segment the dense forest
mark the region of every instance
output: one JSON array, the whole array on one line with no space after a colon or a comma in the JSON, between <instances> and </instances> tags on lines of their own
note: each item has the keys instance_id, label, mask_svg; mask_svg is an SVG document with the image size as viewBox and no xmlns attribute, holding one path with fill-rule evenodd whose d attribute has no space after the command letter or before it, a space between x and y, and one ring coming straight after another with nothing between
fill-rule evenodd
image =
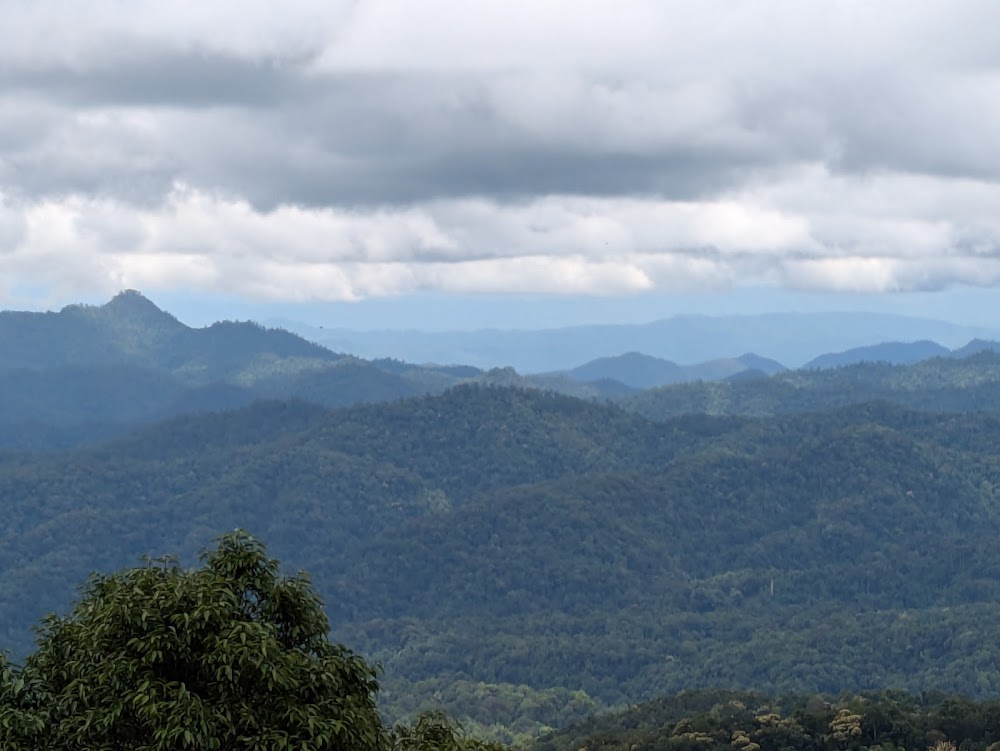
<instances>
[{"instance_id":1,"label":"dense forest","mask_svg":"<svg viewBox=\"0 0 1000 751\"><path fill-rule=\"evenodd\" d=\"M438 396L330 411L304 402L261 402L236 411L180 417L101 445L57 454L9 454L0 458L0 499L8 513L0 553L0 633L15 652L29 649L30 625L46 612L60 609L89 570L113 570L143 553L176 552L189 559L220 530L244 525L261 534L290 565L311 570L328 608L334 636L384 665L385 711L395 718L438 701L466 722L538 732L603 708L694 687L840 692L888 687L988 696L1000 690L1000 589L997 556L1000 417L989 413L929 414L880 403L766 419L693 415L654 422L616 407L533 390L465 385ZM552 697L573 694L554 710Z\"/></svg>"},{"instance_id":2,"label":"dense forest","mask_svg":"<svg viewBox=\"0 0 1000 751\"><path fill-rule=\"evenodd\" d=\"M514 372L362 361L329 353L288 334L239 323L227 348L186 328L138 296L125 295L105 306L49 314L82 321L128 315L161 326L177 357L124 331L58 362L23 336L22 366L0 370L21 413L4 423L9 449L0 453L0 641L15 660L32 651L32 628L47 612L61 612L90 572L120 570L141 555L172 553L189 562L222 531L240 527L258 533L290 567L310 570L331 621L331 635L382 666L381 711L393 722L441 707L480 736L519 743L602 711L696 688L804 695L878 691L947 692L984 700L1000 693L1000 504L1000 356L985 346L905 365L869 363L671 386L639 392L607 380L580 399L543 386L572 381L565 373L528 380ZM167 419L153 421L156 388L187 407ZM79 378L79 390L60 393L62 377ZM119 401L87 401L98 389Z\"/></svg>"},{"instance_id":3,"label":"dense forest","mask_svg":"<svg viewBox=\"0 0 1000 751\"><path fill-rule=\"evenodd\" d=\"M1000 742L1000 704L997 700L977 702L932 691L916 695L893 691L827 696L816 694L790 694L782 695L712 690L708 691L685 691L621 711L592 718L566 729L543 736L534 746L534 751L575 751L582 748L606 751L687 751L691 749L718 749L750 751L842 751L858 749L954 751L958 746L966 751L995 750Z\"/></svg>"}]
</instances>

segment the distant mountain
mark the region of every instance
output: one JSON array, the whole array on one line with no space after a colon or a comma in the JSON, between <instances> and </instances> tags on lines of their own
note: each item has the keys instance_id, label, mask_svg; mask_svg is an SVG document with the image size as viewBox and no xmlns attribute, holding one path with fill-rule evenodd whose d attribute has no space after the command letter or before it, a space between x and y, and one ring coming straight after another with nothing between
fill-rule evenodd
<instances>
[{"instance_id":1,"label":"distant mountain","mask_svg":"<svg viewBox=\"0 0 1000 751\"><path fill-rule=\"evenodd\" d=\"M759 380L768 378L770 374L762 370L755 368L748 368L721 379L730 382L735 382Z\"/></svg>"},{"instance_id":2,"label":"distant mountain","mask_svg":"<svg viewBox=\"0 0 1000 751\"><path fill-rule=\"evenodd\" d=\"M779 372L785 369L780 363L752 354L745 354L738 358L721 358L694 365L682 366L670 361L636 352L632 352L612 357L599 358L565 372L565 376L580 382L592 382L602 380L612 380L638 390L678 383L701 380L711 381L725 379L749 369L767 373Z\"/></svg>"},{"instance_id":3,"label":"distant mountain","mask_svg":"<svg viewBox=\"0 0 1000 751\"><path fill-rule=\"evenodd\" d=\"M1000 352L1000 342L980 339L974 339L964 346L953 350L951 356L961 358L984 351Z\"/></svg>"},{"instance_id":4,"label":"distant mountain","mask_svg":"<svg viewBox=\"0 0 1000 751\"><path fill-rule=\"evenodd\" d=\"M949 347L957 347L974 338L1000 338L1000 328L968 327L935 320L883 314L835 313L784 313L738 316L679 316L645 324L588 326L541 330L492 330L437 332L401 331L357 331L332 327L318 328L289 323L289 327L305 337L337 351L367 358L393 357L416 363L463 363L484 369L509 366L522 373L566 371L593 360L633 351L683 364L698 363L728 357L752 347L756 353L795 368L825 353L841 351L882 341L910 341L928 338Z\"/></svg>"},{"instance_id":5,"label":"distant mountain","mask_svg":"<svg viewBox=\"0 0 1000 751\"><path fill-rule=\"evenodd\" d=\"M844 352L824 354L806 363L804 369L817 369L839 367L863 362L901 364L910 364L934 357L952 355L952 350L928 339L912 342L888 342L850 349Z\"/></svg>"},{"instance_id":6,"label":"distant mountain","mask_svg":"<svg viewBox=\"0 0 1000 751\"><path fill-rule=\"evenodd\" d=\"M202 384L234 377L245 371L259 366L259 358L297 358L332 362L343 357L287 331L268 329L250 322L221 322L200 330L187 327L136 291L127 289L102 306L70 305L55 313L0 311L0 370L47 369L62 367L128 365L171 373L187 384Z\"/></svg>"},{"instance_id":7,"label":"distant mountain","mask_svg":"<svg viewBox=\"0 0 1000 751\"><path fill-rule=\"evenodd\" d=\"M639 392L618 400L623 407L653 419L663 419L686 414L736 415L759 417L799 413L876 401L887 401L910 408L944 412L1000 411L1000 352L985 350L967 357L937 357L905 365L894 365L884 362L865 362L833 368L786 371L763 378L731 378L724 381L677 384Z\"/></svg>"},{"instance_id":8,"label":"distant mountain","mask_svg":"<svg viewBox=\"0 0 1000 751\"><path fill-rule=\"evenodd\" d=\"M575 380L584 382L605 379L615 380L637 389L644 389L686 380L683 368L674 362L635 352L620 355L596 359L567 371L565 375Z\"/></svg>"},{"instance_id":9,"label":"distant mountain","mask_svg":"<svg viewBox=\"0 0 1000 751\"><path fill-rule=\"evenodd\" d=\"M201 329L189 328L136 291L127 290L101 306L71 305L56 313L0 312L0 448L38 448L63 447L92 438L103 438L136 423L194 411L236 408L258 399L298 397L331 407L439 392L478 373L475 369L424 368L394 361L376 364L333 352L285 330L265 328L252 322L223 321Z\"/></svg>"},{"instance_id":10,"label":"distant mountain","mask_svg":"<svg viewBox=\"0 0 1000 751\"><path fill-rule=\"evenodd\" d=\"M781 372L788 369L785 366L773 359L762 357L753 353L747 353L735 358L748 369L759 371L769 375Z\"/></svg>"}]
</instances>

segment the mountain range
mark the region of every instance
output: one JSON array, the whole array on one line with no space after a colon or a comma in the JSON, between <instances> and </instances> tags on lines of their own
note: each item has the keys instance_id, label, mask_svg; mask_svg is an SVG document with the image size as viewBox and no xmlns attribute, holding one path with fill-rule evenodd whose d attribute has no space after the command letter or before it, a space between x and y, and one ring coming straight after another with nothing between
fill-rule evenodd
<instances>
[{"instance_id":1,"label":"mountain range","mask_svg":"<svg viewBox=\"0 0 1000 751\"><path fill-rule=\"evenodd\" d=\"M562 371L524 375L509 367L484 371L472 365L416 365L393 357L368 361L332 351L290 332L249 322L220 322L202 329L189 328L136 291L128 290L101 306L72 305L53 313L0 312L0 447L34 449L66 448L119 435L133 426L181 414L236 408L260 399L298 398L326 406L342 406L434 394L463 383L543 389L581 398L617 401L627 408L652 416L697 411L759 415L842 404L872 398L901 399L915 405L927 389L895 392L895 385L866 379L867 387L851 396L843 387L850 374L820 376L807 371L786 371L782 363L751 353L685 365L636 351L602 357ZM953 351L930 341L873 345L819 357L808 364L815 369L866 361L911 362L933 354L957 358L996 346L981 338ZM723 328L731 319L700 319L660 321L662 331L685 329L689 338L706 325ZM834 316L799 320L790 330L788 317L772 318L779 337L808 324L843 320ZM931 394L944 409L970 409L970 391L962 391L950 399ZM562 335L575 339L582 330L548 332L556 349L562 347ZM677 389L646 391L672 385Z\"/></svg>"},{"instance_id":2,"label":"mountain range","mask_svg":"<svg viewBox=\"0 0 1000 751\"><path fill-rule=\"evenodd\" d=\"M333 325L320 328L284 321L288 329L334 350L365 358L394 357L417 363L463 363L485 369L510 366L521 373L540 373L569 370L592 360L634 351L686 365L727 358L750 349L762 357L782 363L786 367L797 368L826 353L838 352L879 342L932 340L952 349L975 339L1000 339L1000 328L963 326L941 321L888 314L834 312L830 313L773 313L756 315L698 316L677 316L644 324L565 327L545 330L493 330L432 332L410 331L364 331L341 329Z\"/></svg>"},{"instance_id":3,"label":"mountain range","mask_svg":"<svg viewBox=\"0 0 1000 751\"><path fill-rule=\"evenodd\" d=\"M890 686L986 694L1000 690L1000 595L995 539L1000 532L1000 419L996 413L929 415L878 402L765 420L694 414L655 422L620 408L535 390L462 385L439 395L331 410L301 402L261 402L233 411L177 417L99 446L41 455L0 454L0 500L6 519L0 538L0 635L8 649L25 650L31 626L48 610L62 610L88 572L115 570L146 554L176 553L187 562L220 531L242 526L261 536L290 569L309 569L326 603L336 637L383 664L388 695L431 697L456 680L542 692L559 689L584 692L590 708L640 700L686 687L712 686L824 692Z\"/></svg>"},{"instance_id":4,"label":"mountain range","mask_svg":"<svg viewBox=\"0 0 1000 751\"><path fill-rule=\"evenodd\" d=\"M415 365L395 358L367 361L327 350L286 331L233 322L191 330L135 292L126 292L101 307L71 306L55 314L0 313L0 508L0 645L23 655L44 612L64 611L87 574L129 566L141 555L176 554L188 562L221 531L242 526L261 536L289 570L308 569L326 604L335 637L384 665L385 713L395 717L441 704L480 730L490 722L498 702L518 701L525 734L607 707L697 686L807 692L894 688L1000 693L1000 572L995 543L1000 531L1000 355L988 339L943 352L921 340L848 352L838 366L790 370L757 354L705 362L698 381L646 388L666 378L693 377L697 369L629 350L560 371L523 375L510 368ZM892 364L916 353L935 355L909 364Z\"/></svg>"},{"instance_id":5,"label":"mountain range","mask_svg":"<svg viewBox=\"0 0 1000 751\"><path fill-rule=\"evenodd\" d=\"M101 306L72 305L54 313L0 312L0 445L43 448L73 445L87 437L109 437L130 426L188 412L225 409L245 405L257 399L295 396L329 406L399 398L440 390L461 379L446 368L389 367L338 354L286 331L266 328L251 322L220 322L202 329L191 329L135 291L128 290Z\"/></svg>"}]
</instances>

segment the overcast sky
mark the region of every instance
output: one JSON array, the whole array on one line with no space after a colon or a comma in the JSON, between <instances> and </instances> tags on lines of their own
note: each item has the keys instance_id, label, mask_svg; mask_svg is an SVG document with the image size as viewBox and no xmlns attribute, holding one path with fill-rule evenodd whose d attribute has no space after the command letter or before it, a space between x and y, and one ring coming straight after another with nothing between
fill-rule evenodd
<instances>
[{"instance_id":1,"label":"overcast sky","mask_svg":"<svg viewBox=\"0 0 1000 751\"><path fill-rule=\"evenodd\" d=\"M0 305L32 308L103 297L130 286L151 295L287 303L452 294L467 300L501 294L666 298L762 287L785 293L923 293L1000 284L1000 4L989 0L725 0L412 0L187 2L0 0Z\"/></svg>"}]
</instances>

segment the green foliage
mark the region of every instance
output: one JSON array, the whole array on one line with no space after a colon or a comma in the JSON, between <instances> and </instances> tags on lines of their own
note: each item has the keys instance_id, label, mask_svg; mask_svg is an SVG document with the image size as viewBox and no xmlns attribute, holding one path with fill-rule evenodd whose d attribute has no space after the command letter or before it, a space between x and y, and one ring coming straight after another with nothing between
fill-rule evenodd
<instances>
[{"instance_id":1,"label":"green foliage","mask_svg":"<svg viewBox=\"0 0 1000 751\"><path fill-rule=\"evenodd\" d=\"M375 707L376 677L374 669L359 657L328 641L328 624L308 577L279 578L276 562L267 557L262 545L242 532L225 535L198 570L185 570L167 560L91 580L70 616L47 618L40 629L38 649L17 672L4 665L0 726L9 731L4 748L105 749L370 749L384 748L383 730Z\"/></svg>"},{"instance_id":2,"label":"green foliage","mask_svg":"<svg viewBox=\"0 0 1000 751\"><path fill-rule=\"evenodd\" d=\"M640 701L665 692L701 686L788 691L868 690L891 686L917 691L940 689L983 697L1000 691L1000 579L994 543L1000 532L1000 419L994 414L925 414L882 403L766 419L689 415L656 423L611 406L518 389L462 386L439 396L328 412L300 402L256 404L241 411L180 418L101 447L46 456L0 455L0 500L6 515L0 538L0 639L18 655L27 653L29 624L70 597L73 583L89 570L112 571L124 565L122 549L194 553L219 529L254 526L284 561L313 571L332 620L333 637L385 666L385 713L408 722L421 711L443 707L477 735L508 741L579 718L555 711L546 697L582 691L595 708Z\"/></svg>"},{"instance_id":3,"label":"green foliage","mask_svg":"<svg viewBox=\"0 0 1000 751\"><path fill-rule=\"evenodd\" d=\"M832 369L787 371L765 378L719 382L699 382L671 385L627 396L620 401L626 408L653 419L665 419L682 414L741 415L758 417L801 413L880 400L915 409L947 412L1000 411L1000 352L983 351L964 358L937 357L908 365L892 365L884 363L864 363Z\"/></svg>"},{"instance_id":4,"label":"green foliage","mask_svg":"<svg viewBox=\"0 0 1000 751\"><path fill-rule=\"evenodd\" d=\"M442 712L458 721L474 737L508 745L525 746L542 734L582 721L602 709L602 705L582 691L563 688L536 689L525 685L471 681L454 674L449 674L412 683L403 679L390 679L383 683L380 704L385 719L406 722L425 715Z\"/></svg>"},{"instance_id":5,"label":"green foliage","mask_svg":"<svg viewBox=\"0 0 1000 751\"><path fill-rule=\"evenodd\" d=\"M420 716L413 724L400 724L393 729L389 739L392 751L502 751L503 745L466 736L459 725L440 712L432 712Z\"/></svg>"},{"instance_id":6,"label":"green foliage","mask_svg":"<svg viewBox=\"0 0 1000 751\"><path fill-rule=\"evenodd\" d=\"M441 391L462 378L440 369L411 367L399 372L332 352L281 329L268 329L251 322L221 322L202 329L189 328L138 293L127 290L103 306L70 306L57 313L21 313L0 311L0 448L45 449L77 445L121 433L127 426L194 411L227 409L245 405L257 399L299 397L328 407L385 400Z\"/></svg>"},{"instance_id":7,"label":"green foliage","mask_svg":"<svg viewBox=\"0 0 1000 751\"><path fill-rule=\"evenodd\" d=\"M855 695L847 693L834 697L803 694L778 696L713 690L684 692L618 712L607 714L545 736L534 745L534 751L575 751L582 748L605 751L687 751L693 749L720 751L945 751L984 751L1000 739L1000 703L994 700L980 703L935 693L911 695L893 691Z\"/></svg>"}]
</instances>

